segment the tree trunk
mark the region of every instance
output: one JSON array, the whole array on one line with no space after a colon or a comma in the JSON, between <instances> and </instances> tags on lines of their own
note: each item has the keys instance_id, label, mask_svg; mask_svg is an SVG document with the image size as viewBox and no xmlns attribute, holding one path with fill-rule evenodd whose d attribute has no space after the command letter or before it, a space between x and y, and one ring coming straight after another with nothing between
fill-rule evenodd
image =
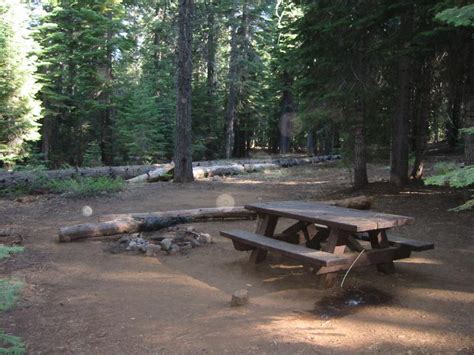
<instances>
[{"instance_id":1,"label":"tree trunk","mask_svg":"<svg viewBox=\"0 0 474 355\"><path fill-rule=\"evenodd\" d=\"M430 95L432 79L431 63L427 62L423 67L421 74L421 84L417 93L419 97L419 108L413 118L415 129L415 135L414 139L415 145L415 160L412 171L411 176L413 180L421 180L423 176L423 162L426 149L428 132L428 125L431 112L431 97Z\"/></svg>"},{"instance_id":2,"label":"tree trunk","mask_svg":"<svg viewBox=\"0 0 474 355\"><path fill-rule=\"evenodd\" d=\"M391 159L390 182L398 186L408 183L408 164L409 142L409 127L411 107L411 84L410 73L411 61L407 54L401 54L398 66L398 80L399 84L398 93L398 97L395 114L392 119L391 142ZM412 21L412 11L408 11L401 16L400 32L401 36L405 38L403 49L407 48L409 44L408 37L411 33Z\"/></svg>"},{"instance_id":3,"label":"tree trunk","mask_svg":"<svg viewBox=\"0 0 474 355\"><path fill-rule=\"evenodd\" d=\"M354 120L354 189L360 189L368 184L367 167L366 145L365 138L365 110L364 103L360 100L355 101Z\"/></svg>"},{"instance_id":4,"label":"tree trunk","mask_svg":"<svg viewBox=\"0 0 474 355\"><path fill-rule=\"evenodd\" d=\"M280 153L285 154L289 152L290 144L290 137L292 133L293 128L294 108L294 104L293 95L291 89L292 83L292 79L287 70L285 70L282 75L283 89L281 101L281 111L279 124L280 136Z\"/></svg>"},{"instance_id":5,"label":"tree trunk","mask_svg":"<svg viewBox=\"0 0 474 355\"><path fill-rule=\"evenodd\" d=\"M231 159L232 151L234 144L235 135L234 126L236 118L236 111L238 96L239 61L238 34L238 27L236 18L237 10L237 1L233 1L233 7L235 12L231 20L231 35L230 56L229 63L228 86L228 92L225 119L225 159Z\"/></svg>"},{"instance_id":6,"label":"tree trunk","mask_svg":"<svg viewBox=\"0 0 474 355\"><path fill-rule=\"evenodd\" d=\"M471 42L471 59L469 63L467 83L466 91L465 106L465 122L464 127L469 128L474 128L474 66L473 62L474 58L474 46ZM465 150L465 165L474 165L474 134L464 134Z\"/></svg>"},{"instance_id":7,"label":"tree trunk","mask_svg":"<svg viewBox=\"0 0 474 355\"><path fill-rule=\"evenodd\" d=\"M215 128L217 120L216 96L217 80L216 70L217 32L217 28L215 20L215 11L216 5L213 0L208 0L206 3L208 31L207 44L207 108L209 120L208 121L208 126L209 132L216 132ZM216 152L218 149L216 139L208 139L206 142L206 152L205 154L207 159L211 159L215 157Z\"/></svg>"},{"instance_id":8,"label":"tree trunk","mask_svg":"<svg viewBox=\"0 0 474 355\"><path fill-rule=\"evenodd\" d=\"M307 155L312 156L315 154L314 134L315 133L311 130L308 130L307 137L307 148L306 146Z\"/></svg>"},{"instance_id":9,"label":"tree trunk","mask_svg":"<svg viewBox=\"0 0 474 355\"><path fill-rule=\"evenodd\" d=\"M112 148L113 140L112 134L113 116L113 111L111 101L111 92L113 76L112 71L112 53L113 49L112 44L112 31L110 27L107 31L105 40L106 54L103 64L99 69L101 73L102 87L102 92L99 98L100 102L103 106L100 113L100 142L101 160L104 165L109 166L113 164L113 146ZM107 14L108 21L112 22L112 13Z\"/></svg>"},{"instance_id":10,"label":"tree trunk","mask_svg":"<svg viewBox=\"0 0 474 355\"><path fill-rule=\"evenodd\" d=\"M192 28L193 6L193 0L180 0L178 25L179 31L177 57L177 97L176 120L175 153L175 173L174 182L188 182L193 180L192 163L191 111L191 94L192 64Z\"/></svg>"}]
</instances>

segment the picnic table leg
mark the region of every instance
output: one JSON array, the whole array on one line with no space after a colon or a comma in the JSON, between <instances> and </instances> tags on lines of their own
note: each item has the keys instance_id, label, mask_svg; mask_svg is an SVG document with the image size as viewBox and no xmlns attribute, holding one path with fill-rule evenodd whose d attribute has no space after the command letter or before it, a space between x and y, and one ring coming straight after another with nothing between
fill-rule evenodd
<instances>
[{"instance_id":1,"label":"picnic table leg","mask_svg":"<svg viewBox=\"0 0 474 355\"><path fill-rule=\"evenodd\" d=\"M257 219L257 223L256 234L263 235L267 237L273 237L276 226L278 220L278 216L266 215L258 215ZM250 262L256 264L260 263L265 260L267 254L267 250L262 250L257 248L257 249L252 250L250 258Z\"/></svg>"},{"instance_id":2,"label":"picnic table leg","mask_svg":"<svg viewBox=\"0 0 474 355\"><path fill-rule=\"evenodd\" d=\"M371 245L373 249L381 249L390 247L386 232L385 230L377 230L369 232L369 238ZM391 262L381 264L377 264L377 270L386 274L391 274L395 273L395 269L393 261L389 261Z\"/></svg>"},{"instance_id":3,"label":"picnic table leg","mask_svg":"<svg viewBox=\"0 0 474 355\"><path fill-rule=\"evenodd\" d=\"M326 245L324 251L338 255L343 254L345 250L348 236L346 232L337 229L331 228L329 234ZM333 287L337 279L337 272L331 272L323 275L319 275L317 281L317 286L320 288L329 288Z\"/></svg>"}]
</instances>

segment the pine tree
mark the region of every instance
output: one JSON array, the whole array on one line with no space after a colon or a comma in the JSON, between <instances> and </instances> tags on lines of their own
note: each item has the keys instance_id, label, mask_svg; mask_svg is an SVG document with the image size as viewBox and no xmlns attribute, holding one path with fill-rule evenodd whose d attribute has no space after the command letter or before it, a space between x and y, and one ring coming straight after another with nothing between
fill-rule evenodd
<instances>
[{"instance_id":1,"label":"pine tree","mask_svg":"<svg viewBox=\"0 0 474 355\"><path fill-rule=\"evenodd\" d=\"M40 103L35 96L39 89L34 73L36 69L34 52L38 49L31 37L28 20L28 8L19 0L0 4L0 161L7 168L28 155L28 143L39 139L39 126L38 121L41 116L41 108Z\"/></svg>"}]
</instances>

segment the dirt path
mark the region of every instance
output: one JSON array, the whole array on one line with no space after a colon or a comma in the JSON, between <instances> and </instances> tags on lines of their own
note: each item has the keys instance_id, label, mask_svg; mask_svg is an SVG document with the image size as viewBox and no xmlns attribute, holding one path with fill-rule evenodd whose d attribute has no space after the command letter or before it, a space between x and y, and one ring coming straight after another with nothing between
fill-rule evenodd
<instances>
[{"instance_id":1,"label":"dirt path","mask_svg":"<svg viewBox=\"0 0 474 355\"><path fill-rule=\"evenodd\" d=\"M189 255L163 256L156 258L111 254L103 251L107 244L99 241L64 244L54 243L57 226L95 220L100 214L216 206L216 201L234 200L236 205L257 201L295 199L315 200L344 195L340 190L349 187L347 177L335 168L315 166L251 176L197 182L187 185L160 183L134 187L112 197L76 200L57 197L24 203L0 200L0 227L7 225L22 229L27 236L26 252L2 263L2 275L16 277L25 281L26 286L17 307L1 316L1 328L24 339L31 354L64 354L233 353L313 353L366 351L427 353L436 352L474 353L474 277L474 222L471 213L450 213L445 210L460 203L460 195L426 188L387 192L387 186L375 184L365 193L375 196L377 210L416 217L416 224L399 229L398 234L436 242L436 249L396 263L397 275L387 276L377 273L373 268L357 269L349 275L345 287L371 287L390 296L390 300L379 305L361 307L339 318L315 312L315 304L326 296L337 296L344 292L339 288L323 291L314 289L314 278L300 267L275 256L257 267L247 265L248 254L234 250L230 242L218 236L219 230L231 227L254 229L254 222L220 222L195 224L198 230L211 233L216 243L206 248L193 249ZM251 299L250 305L238 308L229 307L230 295L238 288L248 288ZM380 180L386 177L386 168L372 167L371 175ZM81 214L84 206L92 207L93 215L87 218Z\"/></svg>"}]
</instances>

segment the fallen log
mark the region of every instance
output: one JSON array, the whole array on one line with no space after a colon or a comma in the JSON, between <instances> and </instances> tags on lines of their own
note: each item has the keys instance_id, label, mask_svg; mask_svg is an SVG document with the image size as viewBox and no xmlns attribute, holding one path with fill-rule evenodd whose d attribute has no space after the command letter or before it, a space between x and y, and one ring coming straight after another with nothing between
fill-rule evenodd
<instances>
[{"instance_id":1,"label":"fallen log","mask_svg":"<svg viewBox=\"0 0 474 355\"><path fill-rule=\"evenodd\" d=\"M256 218L256 212L245 209L243 206L237 206L233 207L202 208L196 209L151 212L120 214L110 214L99 217L99 222L112 221L110 220L133 218L144 218L151 217L166 218L179 217L192 219L192 222L199 222L213 220L252 219Z\"/></svg>"},{"instance_id":2,"label":"fallen log","mask_svg":"<svg viewBox=\"0 0 474 355\"><path fill-rule=\"evenodd\" d=\"M107 236L118 234L131 233L156 230L176 225L191 222L186 218L177 217L175 218L163 218L152 216L144 218L132 218L118 219L105 222L95 223L89 223L59 228L58 237L59 242L69 242L87 238Z\"/></svg>"},{"instance_id":3,"label":"fallen log","mask_svg":"<svg viewBox=\"0 0 474 355\"><path fill-rule=\"evenodd\" d=\"M159 181L160 180L167 174L172 170L174 169L174 163L170 163L172 164L167 164L154 170L150 171L146 173L127 180L127 182L132 183L153 182Z\"/></svg>"},{"instance_id":4,"label":"fallen log","mask_svg":"<svg viewBox=\"0 0 474 355\"><path fill-rule=\"evenodd\" d=\"M365 196L361 196L348 198L339 200L327 201L329 204L340 207L351 208L355 209L364 210L371 209L371 208L373 204L373 199L374 198Z\"/></svg>"},{"instance_id":5,"label":"fallen log","mask_svg":"<svg viewBox=\"0 0 474 355\"><path fill-rule=\"evenodd\" d=\"M206 208L160 212L144 213L118 214L106 215L100 218L98 223L89 223L59 228L58 239L61 242L69 242L81 239L113 235L118 234L157 230L179 224L208 221L221 220L252 219L256 217L255 212L248 210L241 206L236 207ZM342 200L324 201L327 203L333 205L351 208L366 209L372 204L372 199L365 196L361 196Z\"/></svg>"},{"instance_id":6,"label":"fallen log","mask_svg":"<svg viewBox=\"0 0 474 355\"><path fill-rule=\"evenodd\" d=\"M207 208L150 213L142 213L122 215L109 215L107 219L98 223L89 223L59 228L58 239L61 242L69 242L81 239L127 233L157 230L175 225L180 224L213 220L236 219L250 219L255 217L255 213L240 207L226 207L222 208Z\"/></svg>"},{"instance_id":7,"label":"fallen log","mask_svg":"<svg viewBox=\"0 0 474 355\"><path fill-rule=\"evenodd\" d=\"M306 164L312 164L327 161L340 159L340 155L335 155L331 156L322 156L295 158L263 159L264 160L252 159L233 161L219 161L209 162L211 161L193 163L193 174L195 179L199 179L217 176L222 176L235 175L252 172L259 172L265 170L271 170ZM132 183L137 182L151 182L154 181L148 177L155 173L151 171L128 181ZM162 167L157 169L157 176L162 176L166 173L163 173Z\"/></svg>"},{"instance_id":8,"label":"fallen log","mask_svg":"<svg viewBox=\"0 0 474 355\"><path fill-rule=\"evenodd\" d=\"M121 178L128 180L137 177L133 182L151 182L156 178L159 180L171 170L167 170L172 163L167 164L139 165L98 167L90 168L74 168L54 170L38 171L0 172L0 189L8 188L20 185L30 185L41 179L64 179L80 177L95 177L104 176L112 178ZM193 162L193 168L207 168L210 170L202 169L196 169L197 178L220 175L232 175L248 171L252 165L258 166L263 165L257 169L263 169L264 164L274 164L280 167L287 167L296 165L309 164L340 159L340 155L327 155L327 156L280 158L231 160L201 161ZM267 165L264 169L271 169L272 165Z\"/></svg>"}]
</instances>

